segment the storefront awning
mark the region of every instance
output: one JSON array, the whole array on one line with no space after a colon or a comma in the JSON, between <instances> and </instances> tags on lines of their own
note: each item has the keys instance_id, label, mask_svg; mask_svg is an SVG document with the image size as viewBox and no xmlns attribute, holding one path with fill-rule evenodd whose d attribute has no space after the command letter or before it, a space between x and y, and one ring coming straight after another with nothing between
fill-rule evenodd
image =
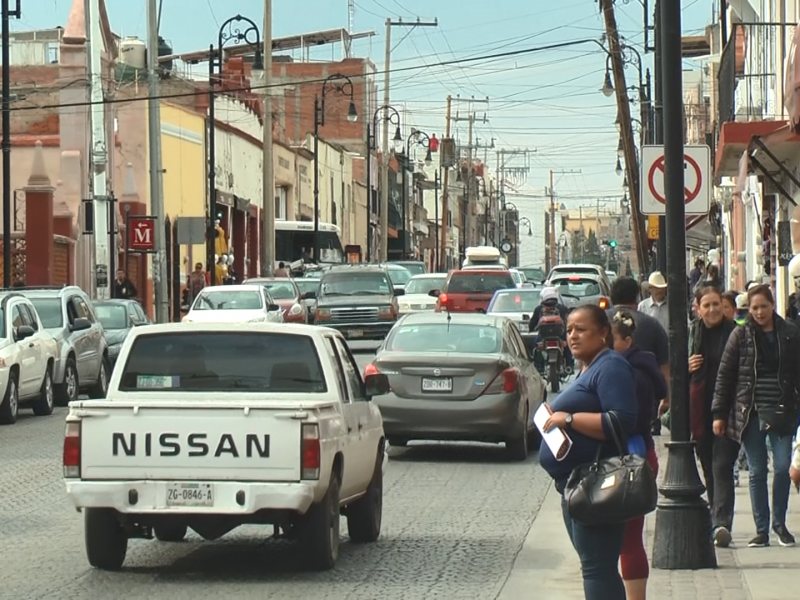
<instances>
[{"instance_id":1,"label":"storefront awning","mask_svg":"<svg viewBox=\"0 0 800 600\"><path fill-rule=\"evenodd\" d=\"M791 202L796 205L793 195L788 191L781 181L783 176L792 182L796 187L800 188L800 181L785 163L795 158L800 150L800 136L794 132L790 124L785 122L782 127L764 135L753 135L748 144L739 158L737 171L736 175L738 179L734 196L741 197L747 177L751 172L756 173L769 181L779 193Z\"/></svg>"},{"instance_id":2,"label":"storefront awning","mask_svg":"<svg viewBox=\"0 0 800 600\"><path fill-rule=\"evenodd\" d=\"M762 137L781 129L786 126L787 121L753 121L751 122L730 122L722 124L716 150L714 174L715 178L726 177L736 177L739 173L739 161L743 153L749 146L754 136Z\"/></svg>"}]
</instances>

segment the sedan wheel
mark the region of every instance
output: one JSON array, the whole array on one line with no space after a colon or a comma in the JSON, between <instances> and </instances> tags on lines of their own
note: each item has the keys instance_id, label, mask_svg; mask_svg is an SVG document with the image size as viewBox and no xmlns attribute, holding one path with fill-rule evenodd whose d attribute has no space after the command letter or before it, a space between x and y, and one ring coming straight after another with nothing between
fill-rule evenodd
<instances>
[{"instance_id":1,"label":"sedan wheel","mask_svg":"<svg viewBox=\"0 0 800 600\"><path fill-rule=\"evenodd\" d=\"M39 394L32 408L35 415L40 416L46 416L52 414L54 405L54 392L52 380L52 367L48 366L46 370Z\"/></svg>"},{"instance_id":2,"label":"sedan wheel","mask_svg":"<svg viewBox=\"0 0 800 600\"><path fill-rule=\"evenodd\" d=\"M10 372L5 395L0 406L0 423L5 424L13 424L17 421L19 406L19 396L17 382L17 378L14 372Z\"/></svg>"}]
</instances>

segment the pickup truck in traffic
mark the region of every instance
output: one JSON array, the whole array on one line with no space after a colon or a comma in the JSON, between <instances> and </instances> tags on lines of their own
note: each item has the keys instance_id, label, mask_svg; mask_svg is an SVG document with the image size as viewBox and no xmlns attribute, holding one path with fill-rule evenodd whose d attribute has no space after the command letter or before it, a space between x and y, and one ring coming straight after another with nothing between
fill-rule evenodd
<instances>
[{"instance_id":1,"label":"pickup truck in traffic","mask_svg":"<svg viewBox=\"0 0 800 600\"><path fill-rule=\"evenodd\" d=\"M372 375L362 380L356 363L340 332L311 326L267 323L229 324L192 323L159 325L134 329L123 344L106 399L74 401L69 406L63 450L63 467L67 493L77 509L84 514L86 554L91 566L112 571L123 566L130 538L182 541L189 528L207 540L217 539L242 524L270 524L285 535L299 541L307 568L332 569L338 556L340 514L346 515L351 542L374 542L381 529L385 438L380 414L370 397L389 392L386 375Z\"/></svg>"}]
</instances>

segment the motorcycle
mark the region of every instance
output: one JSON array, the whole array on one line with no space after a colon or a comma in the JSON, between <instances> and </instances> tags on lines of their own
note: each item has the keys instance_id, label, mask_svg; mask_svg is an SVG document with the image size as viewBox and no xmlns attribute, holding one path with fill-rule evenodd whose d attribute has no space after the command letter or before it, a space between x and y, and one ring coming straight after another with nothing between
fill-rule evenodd
<instances>
[{"instance_id":1,"label":"motorcycle","mask_svg":"<svg viewBox=\"0 0 800 600\"><path fill-rule=\"evenodd\" d=\"M538 338L537 351L544 360L539 361L540 374L547 380L554 394L559 392L561 383L567 380L572 373L572 369L566 364L565 355L566 343L563 339L565 324L559 315L546 315L541 317L538 327Z\"/></svg>"}]
</instances>

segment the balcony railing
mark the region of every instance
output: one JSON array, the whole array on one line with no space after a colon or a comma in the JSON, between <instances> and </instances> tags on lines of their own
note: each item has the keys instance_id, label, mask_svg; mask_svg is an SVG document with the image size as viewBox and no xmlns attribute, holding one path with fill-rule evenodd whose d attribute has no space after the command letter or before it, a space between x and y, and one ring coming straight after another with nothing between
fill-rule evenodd
<instances>
[{"instance_id":1,"label":"balcony railing","mask_svg":"<svg viewBox=\"0 0 800 600\"><path fill-rule=\"evenodd\" d=\"M732 26L730 36L722 52L718 75L718 123L737 121L768 120L781 117L777 114L775 99L781 94L779 73L782 68L781 55L781 45L788 51L792 36L794 24L772 23L737 23ZM744 86L739 88L740 82L744 82Z\"/></svg>"}]
</instances>

